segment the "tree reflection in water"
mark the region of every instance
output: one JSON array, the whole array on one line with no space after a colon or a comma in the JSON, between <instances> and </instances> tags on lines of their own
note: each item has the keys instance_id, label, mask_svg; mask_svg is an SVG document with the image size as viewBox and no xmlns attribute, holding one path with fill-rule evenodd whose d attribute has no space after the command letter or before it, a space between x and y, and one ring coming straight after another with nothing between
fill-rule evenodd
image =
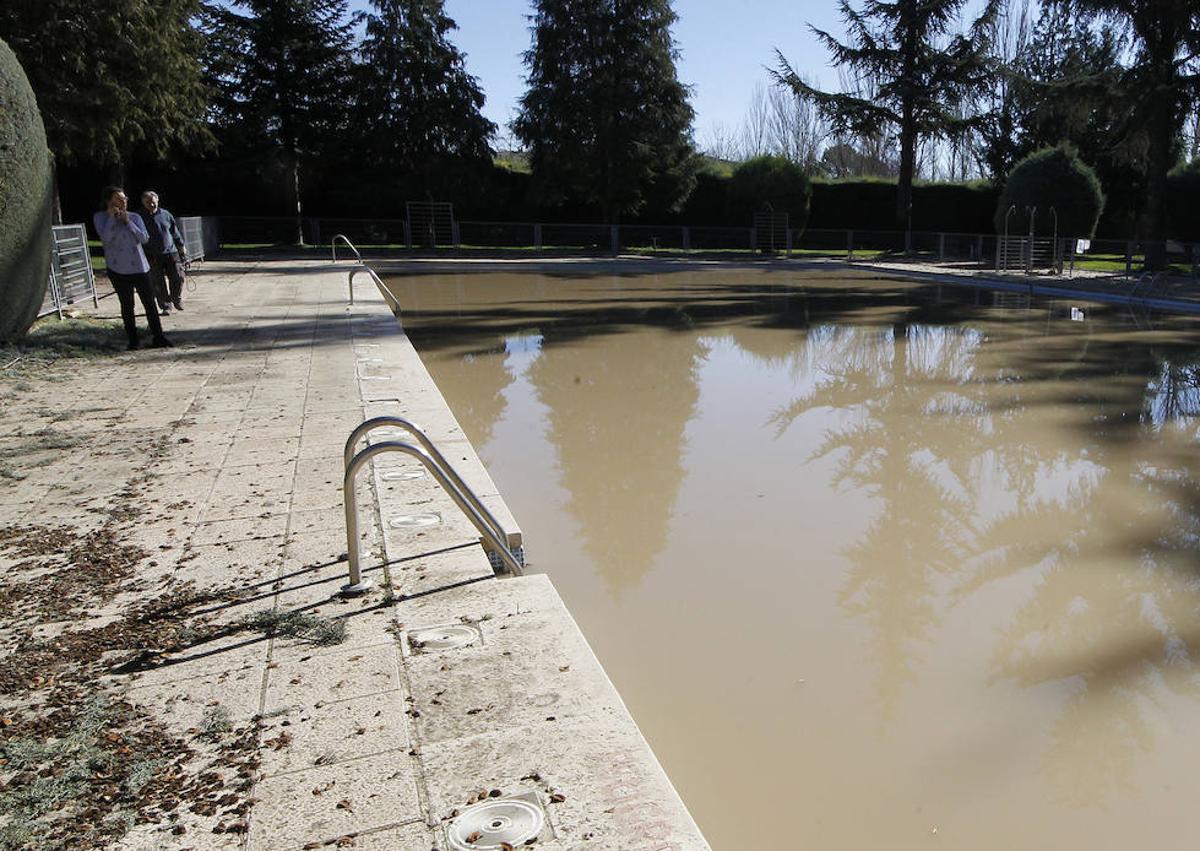
<instances>
[{"instance_id":1,"label":"tree reflection in water","mask_svg":"<svg viewBox=\"0 0 1200 851\"><path fill-rule=\"evenodd\" d=\"M995 674L1028 688L1052 686L1062 701L1043 760L1044 774L1064 803L1086 806L1128 786L1139 753L1155 744L1155 715L1150 708L1170 696L1196 698L1199 685L1193 656L1200 637L1200 586L1194 564L1200 530L1200 491L1192 464L1196 418L1200 412L1200 371L1187 347L1134 347L1081 332L1040 334L1033 342L1010 330L991 340L968 326L932 326L895 321L888 327L835 325L812 328L802 357L816 385L772 418L780 433L805 414L822 408L841 412L843 425L828 429L812 458L837 458L836 484L872 494L878 508L866 534L844 551L851 564L838 600L845 610L871 623L869 658L877 665L876 692L884 722L892 718L904 687L914 682L933 629L952 608L991 582L1023 576L1031 588L1000 633L992 663ZM1026 420L1031 411L1058 423L1058 430L1032 429Z\"/></svg>"},{"instance_id":2,"label":"tree reflection in water","mask_svg":"<svg viewBox=\"0 0 1200 851\"><path fill-rule=\"evenodd\" d=\"M772 847L705 800L785 808L797 793L815 801L824 821L800 831L817 846L874 847L905 832L916 848L925 804L938 809L947 842L953 829L978 831L960 847L1033 847L1022 830L1112 842L1141 831L1185 793L1138 787L1139 771L1182 789L1197 738L1171 728L1195 712L1200 494L1194 459L1200 412L1200 360L1188 322L1124 324L1110 310L1088 305L1084 322L1073 322L1069 303L1032 302L1025 294L948 289L886 281L754 272L686 276L677 288L647 278L566 280L569 300L517 276L484 279L469 305L437 294L437 276L412 282L404 296L406 324L476 445L536 462L500 486L530 501L525 521L557 536L577 578L559 560L547 565L578 617L592 624L606 665L649 718L648 734L670 728L654 746L700 802L697 816L735 847ZM497 344L534 327L543 335L541 354L521 360ZM724 584L730 523L739 523L738 577ZM862 824L862 795L884 796L877 827ZM752 798L741 798L749 770L762 773ZM753 662L738 647L747 637L759 643ZM756 536L785 538L755 551ZM1176 837L1179 830L1163 824L1155 839ZM781 669L810 679L780 683Z\"/></svg>"}]
</instances>

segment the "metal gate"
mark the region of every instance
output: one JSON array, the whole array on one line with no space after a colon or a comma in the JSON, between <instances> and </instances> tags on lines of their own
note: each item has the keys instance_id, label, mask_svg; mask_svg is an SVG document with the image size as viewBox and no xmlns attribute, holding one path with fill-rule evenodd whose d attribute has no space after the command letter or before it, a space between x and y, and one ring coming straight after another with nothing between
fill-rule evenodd
<instances>
[{"instance_id":1,"label":"metal gate","mask_svg":"<svg viewBox=\"0 0 1200 851\"><path fill-rule=\"evenodd\" d=\"M81 224L52 226L52 249L51 266L47 290L39 316L57 313L61 318L64 307L84 298L91 298L95 307L99 305L85 227Z\"/></svg>"}]
</instances>

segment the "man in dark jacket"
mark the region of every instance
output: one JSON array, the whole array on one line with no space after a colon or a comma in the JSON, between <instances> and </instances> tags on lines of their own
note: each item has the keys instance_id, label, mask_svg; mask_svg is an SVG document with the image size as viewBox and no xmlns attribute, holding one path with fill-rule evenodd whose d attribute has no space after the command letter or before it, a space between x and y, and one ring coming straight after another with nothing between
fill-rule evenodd
<instances>
[{"instance_id":1,"label":"man in dark jacket","mask_svg":"<svg viewBox=\"0 0 1200 851\"><path fill-rule=\"evenodd\" d=\"M182 312L183 266L187 259L185 242L175 218L168 210L159 206L159 196L155 191L149 190L141 194L144 212L142 217L150 238L145 247L145 253L150 266L150 277L161 314L169 315L171 306Z\"/></svg>"}]
</instances>

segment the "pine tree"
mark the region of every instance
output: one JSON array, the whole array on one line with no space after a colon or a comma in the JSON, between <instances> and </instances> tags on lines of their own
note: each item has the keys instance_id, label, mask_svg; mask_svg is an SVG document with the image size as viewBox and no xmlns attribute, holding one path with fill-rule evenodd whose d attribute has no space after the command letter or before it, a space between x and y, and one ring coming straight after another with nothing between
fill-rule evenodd
<instances>
[{"instance_id":1,"label":"pine tree","mask_svg":"<svg viewBox=\"0 0 1200 851\"><path fill-rule=\"evenodd\" d=\"M809 27L828 49L835 65L847 67L856 77L871 78L877 85L876 96L869 100L844 93L824 92L810 86L793 70L781 52L776 51L778 67L773 73L776 81L815 103L837 131L859 133L889 125L896 126L901 146L897 192L896 220L899 228L909 230L916 149L923 138L954 136L981 120L977 117L964 117L956 107L990 82L989 34L1000 0L987 0L981 13L964 34L948 34L966 0L865 0L863 11L856 11L847 0L839 0L840 11L849 33L850 44L844 44L825 31Z\"/></svg>"},{"instance_id":2,"label":"pine tree","mask_svg":"<svg viewBox=\"0 0 1200 851\"><path fill-rule=\"evenodd\" d=\"M59 164L87 163L109 169L113 180L122 180L122 171L136 153L161 160L174 149L201 149L213 141L204 123L208 102L200 61L202 39L193 21L201 9L200 0L6 0L0 4L0 38L8 42L26 70L44 118L48 143Z\"/></svg>"},{"instance_id":3,"label":"pine tree","mask_svg":"<svg viewBox=\"0 0 1200 851\"><path fill-rule=\"evenodd\" d=\"M475 168L490 163L489 139L497 127L480 113L485 99L476 79L466 73L464 57L447 37L457 26L445 13L443 0L372 0L376 12L368 15L358 71L358 109L369 135L365 144L368 162L388 175L398 175L409 190L424 198L445 190L450 182Z\"/></svg>"},{"instance_id":4,"label":"pine tree","mask_svg":"<svg viewBox=\"0 0 1200 851\"><path fill-rule=\"evenodd\" d=\"M317 159L342 137L350 94L351 54L355 19L348 16L346 0L234 0L234 7L211 6L205 25L210 47L205 65L217 94L212 115L225 147L280 158L295 204L298 243L304 243L301 225L302 169L305 159Z\"/></svg>"},{"instance_id":5,"label":"pine tree","mask_svg":"<svg viewBox=\"0 0 1200 851\"><path fill-rule=\"evenodd\" d=\"M687 89L676 79L676 50L669 29L677 19L668 0L538 0L533 20L533 45L524 57L529 70L528 85L512 130L530 149L530 160L536 186L545 202L580 201L597 208L604 221L614 222L647 206L675 210L688 195L695 181L695 159L690 136L693 111L687 100Z\"/></svg>"}]
</instances>

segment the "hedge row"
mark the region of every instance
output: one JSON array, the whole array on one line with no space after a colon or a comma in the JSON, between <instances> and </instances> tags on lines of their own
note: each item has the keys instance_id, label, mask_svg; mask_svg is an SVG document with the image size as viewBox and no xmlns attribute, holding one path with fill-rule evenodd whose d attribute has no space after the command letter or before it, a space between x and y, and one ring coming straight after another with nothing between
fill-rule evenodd
<instances>
[{"instance_id":1,"label":"hedge row","mask_svg":"<svg viewBox=\"0 0 1200 851\"><path fill-rule=\"evenodd\" d=\"M165 205L177 214L288 216L288 199L277 170L264 163L194 162L169 171L159 167L131 167L125 187L136 192L151 185L163 195ZM542 207L530 201L530 175L496 167L453 197L459 219L481 221L596 222L597 213L583 206ZM808 229L895 230L895 181L869 179L834 181L812 180ZM323 171L314 164L305 187L304 211L308 216L395 219L405 216L403 188L385 184L378 175ZM970 233L991 233L1000 195L998 188L986 182L963 183L918 183L913 188L912 229L919 231ZM746 227L752 224L746 201L731 190L732 177L704 171L681 211L648 210L622 220L627 223ZM1200 166L1173 174L1168 195L1170 236L1180 239L1200 239ZM98 190L111 176L82 169L66 168L59 172L65 218L75 221L87 220L95 207ZM1099 238L1130 238L1137 215L1130 199L1141 194L1104 189L1107 201L1095 235Z\"/></svg>"}]
</instances>

